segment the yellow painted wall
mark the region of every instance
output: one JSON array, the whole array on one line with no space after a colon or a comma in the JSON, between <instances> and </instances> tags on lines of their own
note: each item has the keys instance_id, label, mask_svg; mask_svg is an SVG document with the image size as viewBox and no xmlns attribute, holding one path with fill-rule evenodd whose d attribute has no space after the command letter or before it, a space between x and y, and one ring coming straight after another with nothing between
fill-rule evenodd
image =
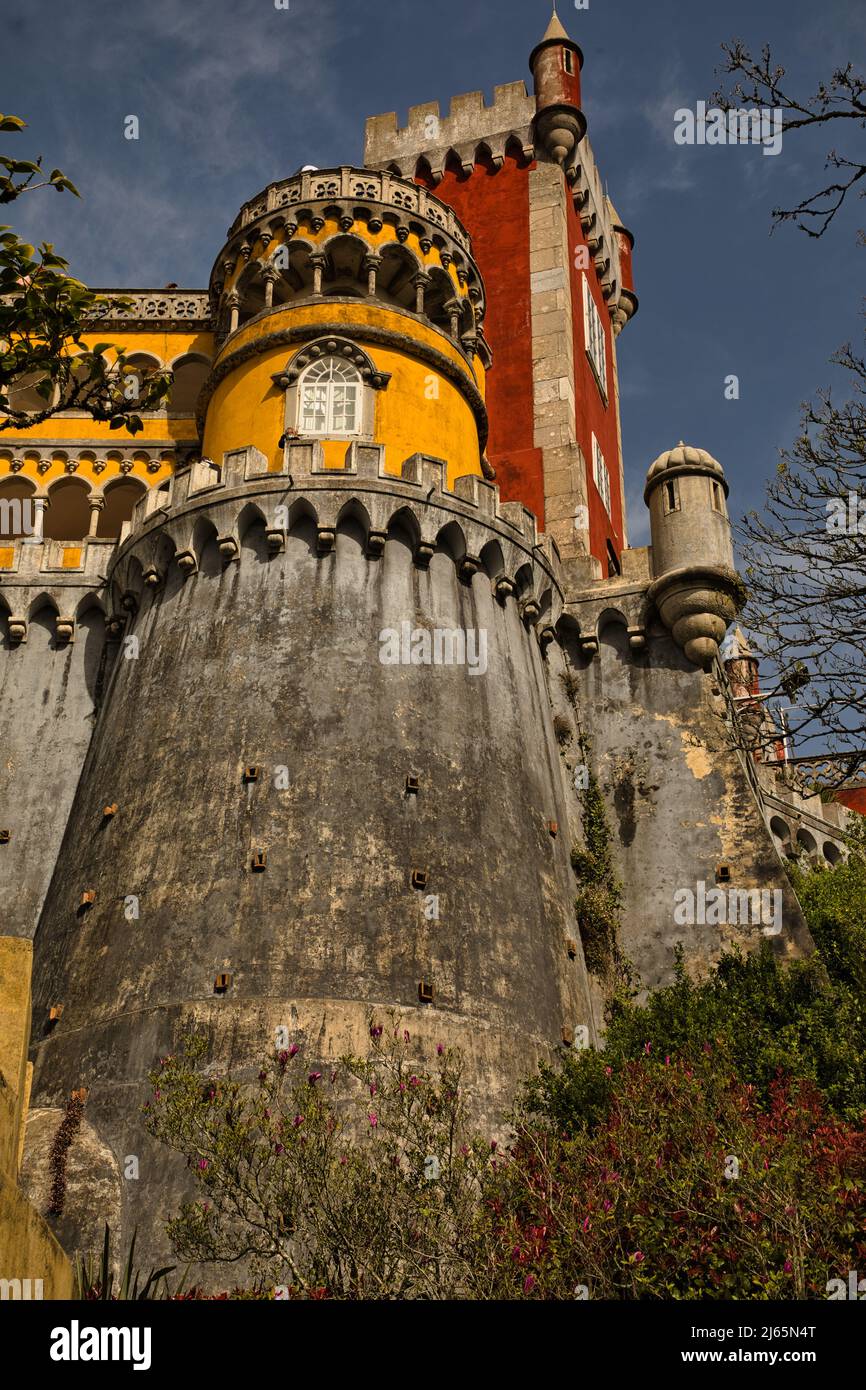
<instances>
[{"instance_id":1,"label":"yellow painted wall","mask_svg":"<svg viewBox=\"0 0 866 1390\"><path fill-rule=\"evenodd\" d=\"M89 415L80 412L76 414L58 414L29 429L0 432L0 480L11 473L10 458L4 451L10 444L33 440L34 457L26 460L18 475L35 482L40 494L65 475L65 462L56 452L62 448L77 461L79 448L86 450L87 443L110 443L127 452L131 446L139 455L129 476L151 486L157 486L173 472L174 456L170 448L161 448L159 471L148 471L148 448L151 441L193 441L198 437L194 416L168 416L164 411L141 415L143 430L134 436L124 429L112 430L107 422L94 421ZM89 348L100 342L111 342L129 354L146 353L157 359L160 365L168 367L181 356L192 353L213 359L215 349L213 333L188 330L162 331L156 329L134 330L121 324L103 326L102 332L84 335L83 341ZM119 457L100 472L95 471L90 461L82 458L74 474L98 491L120 476ZM37 456L46 454L41 440L64 441L51 450L53 460L49 469L40 473L36 466Z\"/></svg>"},{"instance_id":2,"label":"yellow painted wall","mask_svg":"<svg viewBox=\"0 0 866 1390\"><path fill-rule=\"evenodd\" d=\"M72 1273L70 1263L41 1214L29 1203L17 1184L29 1091L29 1066L27 1059L30 1030L30 996L33 944L20 938L0 937L0 1280L31 1280L31 1298L34 1280L42 1280L42 1296L47 1299L63 1299L71 1297Z\"/></svg>"},{"instance_id":3,"label":"yellow painted wall","mask_svg":"<svg viewBox=\"0 0 866 1390\"><path fill-rule=\"evenodd\" d=\"M230 357L235 350L278 330L303 323L339 323L367 351L379 370L392 374L387 389L372 392L375 406L374 443L385 444L385 470L399 476L403 461L417 451L447 459L449 484L460 474L481 474L479 443L475 417L464 395L430 365L406 352L366 342L363 327L374 324L433 347L450 358L468 381L483 392L483 374L477 360L478 380L448 337L412 319L369 301L325 302L278 309L239 330L228 340L220 357ZM282 452L277 445L285 427L285 392L271 381L303 345L272 347L238 365L218 386L208 406L203 453L219 464L225 452L251 445L259 449L275 469L281 466ZM347 440L325 443L325 465L339 467L344 463ZM430 393L438 388L438 400Z\"/></svg>"}]
</instances>

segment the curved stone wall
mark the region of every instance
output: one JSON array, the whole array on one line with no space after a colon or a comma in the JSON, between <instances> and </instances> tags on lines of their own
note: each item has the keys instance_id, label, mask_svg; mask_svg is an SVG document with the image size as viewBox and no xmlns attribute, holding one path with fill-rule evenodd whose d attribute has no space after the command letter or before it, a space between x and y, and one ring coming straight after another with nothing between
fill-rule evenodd
<instances>
[{"instance_id":1,"label":"curved stone wall","mask_svg":"<svg viewBox=\"0 0 866 1390\"><path fill-rule=\"evenodd\" d=\"M165 512L146 518L119 551L109 576L118 612L131 612L87 758L37 939L34 1109L58 1107L74 1086L88 1088L87 1119L118 1159L139 1155L142 1178L124 1183L124 1242L136 1224L149 1254L160 1249L162 1218L176 1206L185 1172L144 1140L139 1108L147 1096L146 1073L192 1020L210 1029L215 1062L253 1068L283 1024L313 1063L363 1048L371 1014L396 1007L414 1037L460 1044L466 1051L478 1119L495 1125L517 1078L591 1016L581 956L571 959L573 884L559 766L538 632L555 622L560 605L552 552L521 507L498 507L495 490L476 478L460 480L465 497L441 491L442 463L411 460L401 483L366 466L356 478L302 477L295 457L293 489L285 477L240 483L230 469L218 487L195 492L182 474ZM227 993L214 995L215 975L231 975ZM420 981L433 983L433 1002L419 1002ZM84 1196L69 1189L67 1223ZM59 1002L64 1013L52 1030L47 1011ZM423 888L412 887L413 869L427 874Z\"/></svg>"}]
</instances>

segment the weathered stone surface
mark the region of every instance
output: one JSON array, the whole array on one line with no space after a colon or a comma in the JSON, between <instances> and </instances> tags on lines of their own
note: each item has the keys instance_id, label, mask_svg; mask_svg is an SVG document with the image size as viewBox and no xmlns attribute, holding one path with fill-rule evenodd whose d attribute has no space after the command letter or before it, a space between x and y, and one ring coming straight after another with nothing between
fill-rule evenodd
<instances>
[{"instance_id":1,"label":"weathered stone surface","mask_svg":"<svg viewBox=\"0 0 866 1390\"><path fill-rule=\"evenodd\" d=\"M53 1120L72 1088L88 1087L87 1122L118 1170L126 1154L142 1155L142 1180L122 1183L124 1241L137 1224L143 1262L165 1253L160 1221L182 1195L185 1178L174 1159L147 1143L140 1114L148 1070L195 1019L211 1031L214 1058L249 1072L272 1046L275 1026L288 1025L313 1064L364 1044L371 1011L397 1006L413 1036L460 1043L472 1055L472 1102L479 1121L496 1126L518 1076L560 1042L562 1026L593 1021L582 964L568 959L563 941L573 934L568 836L551 837L547 822L565 822L559 763L539 644L518 615L517 598L497 602L491 589L501 558L463 584L443 543L418 570L409 531L393 530L380 561L366 558L365 526L349 514L337 523L334 551L320 554L314 525L301 514L281 554L269 555L262 523L247 511L240 525L216 511L192 533L198 571L185 580L171 558L161 521L119 561L118 583L165 551L165 581L140 593L138 660L118 660L96 726L37 939L34 1107L48 1113L30 1165L35 1185ZM380 632L403 624L487 633L487 670L474 676L466 666L382 665ZM67 1240L92 1240L93 1204L74 1179L69 1183ZM426 920L423 895L409 886L412 868L424 867L439 902L439 920ZM215 537L238 533L240 560L222 565ZM43 1026L49 1003L63 1001L63 1017L51 1032ZM212 982L220 970L233 976L229 994L215 999ZM550 579L537 569L538 604L550 608ZM267 871L250 873L250 856L258 846L267 849ZM433 980L434 1005L418 1004L418 981ZM92 909L76 913L83 884L97 892ZM325 486L315 496L321 513L339 507ZM409 771L422 778L418 796L404 793ZM263 767L259 782L243 783L247 763ZM123 904L133 894L141 916L128 921ZM288 789L273 784L277 767L288 768ZM112 802L119 811L102 827L102 807ZM243 513L241 497L221 507Z\"/></svg>"}]
</instances>

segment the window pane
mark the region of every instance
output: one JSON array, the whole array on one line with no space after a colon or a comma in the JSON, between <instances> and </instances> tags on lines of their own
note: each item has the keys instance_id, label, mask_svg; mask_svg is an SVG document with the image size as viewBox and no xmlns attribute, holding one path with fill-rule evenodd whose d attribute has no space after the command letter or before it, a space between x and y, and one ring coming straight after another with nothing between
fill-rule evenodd
<instances>
[{"instance_id":1,"label":"window pane","mask_svg":"<svg viewBox=\"0 0 866 1390\"><path fill-rule=\"evenodd\" d=\"M360 376L355 365L337 357L326 357L308 367L301 379L299 395L299 427L303 433L324 435L358 433Z\"/></svg>"}]
</instances>

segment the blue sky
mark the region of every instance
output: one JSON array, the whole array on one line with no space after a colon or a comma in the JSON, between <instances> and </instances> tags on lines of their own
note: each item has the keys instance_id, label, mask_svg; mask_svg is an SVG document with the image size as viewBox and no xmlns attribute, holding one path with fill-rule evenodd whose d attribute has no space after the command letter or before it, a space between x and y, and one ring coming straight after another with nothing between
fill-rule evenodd
<instances>
[{"instance_id":1,"label":"blue sky","mask_svg":"<svg viewBox=\"0 0 866 1390\"><path fill-rule=\"evenodd\" d=\"M11 210L16 228L32 239L52 239L79 275L93 285L202 287L241 201L304 163L328 166L362 160L364 117L395 109L403 123L409 105L481 88L489 102L495 84L529 77L526 58L550 18L549 0L392 0L385 6L339 0L290 0L286 11L269 0L152 0L135 8L107 0L45 0L38 8L6 6L3 109L29 121L24 136L3 138L3 149L62 167L82 191L82 201L48 191L30 194ZM634 232L639 313L619 339L623 432L633 545L647 541L641 485L649 462L681 438L708 449L724 464L732 485L732 512L760 505L764 481L796 434L799 402L823 385L844 384L827 359L845 340L859 341L862 276L866 254L856 246L856 229L866 224L864 201L855 199L819 242L787 226L770 235L772 206L813 193L824 181L823 158L836 142L843 153L864 133L855 129L789 137L776 158L753 147L678 147L674 142L674 110L712 96L723 41L741 36L754 49L768 41L797 94L808 94L840 64L866 65L866 6L840 0L729 0L723 7L690 0L591 0L586 11L560 0L560 17L584 51L584 106L595 156L621 217ZM740 379L740 400L724 400L724 378L732 372ZM140 139L124 140L124 117L139 117Z\"/></svg>"}]
</instances>

